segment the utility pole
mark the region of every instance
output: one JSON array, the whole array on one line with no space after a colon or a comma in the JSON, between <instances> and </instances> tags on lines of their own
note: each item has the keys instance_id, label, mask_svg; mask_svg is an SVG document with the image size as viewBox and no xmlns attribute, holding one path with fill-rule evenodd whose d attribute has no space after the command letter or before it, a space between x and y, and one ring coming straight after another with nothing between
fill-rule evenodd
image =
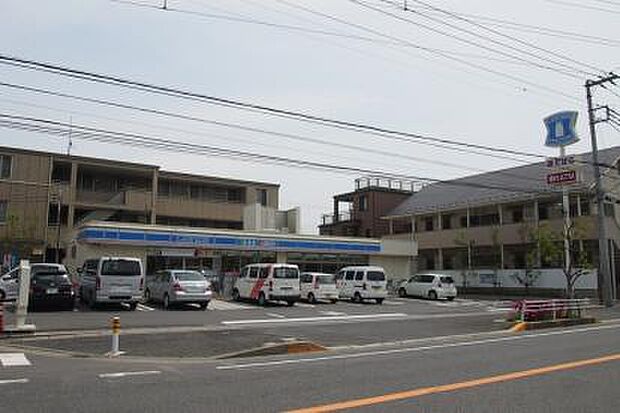
<instances>
[{"instance_id":1,"label":"utility pole","mask_svg":"<svg viewBox=\"0 0 620 413\"><path fill-rule=\"evenodd\" d=\"M598 213L597 217L599 254L598 285L604 305L608 307L613 306L615 297L612 282L612 277L610 269L609 250L605 224L604 193L598 157L598 149L596 133L596 123L598 123L592 101L592 88L598 86L604 87L606 83L616 84L613 82L620 78L618 75L612 73L608 76L595 80L587 80L585 84L588 109L589 123L592 151L592 158L594 171L597 208Z\"/></svg>"},{"instance_id":2,"label":"utility pole","mask_svg":"<svg viewBox=\"0 0 620 413\"><path fill-rule=\"evenodd\" d=\"M61 213L62 207L61 202L62 194L62 190L59 185L59 191L57 197L57 221L56 244L56 263L61 263L60 245L61 231Z\"/></svg>"}]
</instances>

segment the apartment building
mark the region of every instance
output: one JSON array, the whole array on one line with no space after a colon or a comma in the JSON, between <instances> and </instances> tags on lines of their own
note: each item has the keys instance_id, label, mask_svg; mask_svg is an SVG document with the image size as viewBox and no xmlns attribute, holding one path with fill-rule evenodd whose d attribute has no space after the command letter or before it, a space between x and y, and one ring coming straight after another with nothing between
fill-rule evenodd
<instances>
[{"instance_id":1,"label":"apartment building","mask_svg":"<svg viewBox=\"0 0 620 413\"><path fill-rule=\"evenodd\" d=\"M483 272L525 269L529 252L540 248L532 243L531 231L544 225L551 232L561 235L563 228L563 213L561 188L547 186L546 176L549 171L544 162L466 177L448 182L429 185L415 193L385 216L386 221L392 222L393 236L413 237L418 243L417 271L436 270L460 272L473 271ZM578 155L582 162L580 183L569 187L570 215L576 229L573 249L586 252L593 269L598 266L598 245L593 171L591 153ZM609 240L614 274L619 271L620 247L620 170L619 166L620 146L599 151L599 159L604 177L606 227ZM539 254L534 267L542 270L563 267L561 259L549 260ZM402 222L409 223L408 229Z\"/></svg>"},{"instance_id":2,"label":"apartment building","mask_svg":"<svg viewBox=\"0 0 620 413\"><path fill-rule=\"evenodd\" d=\"M322 216L319 231L321 235L367 237L365 238L380 238L390 233L390 222L381 218L391 211L412 195L416 183L407 181L370 177L356 178L354 191L333 196L333 211ZM410 223L396 222L403 227L396 228L397 232L410 229Z\"/></svg>"},{"instance_id":3,"label":"apartment building","mask_svg":"<svg viewBox=\"0 0 620 413\"><path fill-rule=\"evenodd\" d=\"M248 208L260 215L274 218L279 204L279 184L247 181L163 171L157 166L4 147L0 147L0 256L4 267L13 265L18 258L28 258L35 261L62 259L76 227L90 221L110 221L126 223L152 224L244 230L244 214L247 222Z\"/></svg>"}]
</instances>

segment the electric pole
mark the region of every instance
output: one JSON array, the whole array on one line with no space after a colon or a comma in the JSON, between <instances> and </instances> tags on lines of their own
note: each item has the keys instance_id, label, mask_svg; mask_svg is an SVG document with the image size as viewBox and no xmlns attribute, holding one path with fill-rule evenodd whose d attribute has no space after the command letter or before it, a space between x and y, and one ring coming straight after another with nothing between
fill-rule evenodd
<instances>
[{"instance_id":1,"label":"electric pole","mask_svg":"<svg viewBox=\"0 0 620 413\"><path fill-rule=\"evenodd\" d=\"M612 73L609 75L596 80L587 80L585 84L588 109L589 123L592 151L592 159L594 171L595 185L595 194L597 205L597 220L598 232L599 254L598 285L602 300L605 306L609 307L614 305L614 289L612 283L612 276L610 268L609 247L605 225L604 190L602 186L602 181L598 156L598 149L596 133L596 123L598 123L592 101L592 88L598 86L604 87L606 83L616 84L613 82L620 78L618 75Z\"/></svg>"}]
</instances>

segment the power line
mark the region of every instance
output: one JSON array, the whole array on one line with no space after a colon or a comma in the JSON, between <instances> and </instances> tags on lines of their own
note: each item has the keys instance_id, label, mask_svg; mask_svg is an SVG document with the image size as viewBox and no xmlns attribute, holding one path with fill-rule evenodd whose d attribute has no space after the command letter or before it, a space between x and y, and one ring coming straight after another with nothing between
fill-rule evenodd
<instances>
[{"instance_id":1,"label":"power line","mask_svg":"<svg viewBox=\"0 0 620 413\"><path fill-rule=\"evenodd\" d=\"M572 2L563 0L543 0L549 3L552 3L567 6L588 10L597 11L612 14L620 14L620 11L595 6L591 6Z\"/></svg>"},{"instance_id":2,"label":"power line","mask_svg":"<svg viewBox=\"0 0 620 413\"><path fill-rule=\"evenodd\" d=\"M455 25L433 17L422 12L411 9L404 10L432 21L478 38L526 55L533 57L542 61L549 62L560 67L564 67L572 71L567 71L543 64L491 47L485 45L478 42L463 38L440 29L394 14L364 2L356 0L349 0L350 2L374 11L381 14L421 27L427 30L456 40L460 42L511 58L520 59L535 67L555 72L576 79L582 79L573 72L591 75L596 75L576 67L560 63L556 60L533 53L519 48L512 45ZM394 5L390 1L386 3Z\"/></svg>"},{"instance_id":3,"label":"power line","mask_svg":"<svg viewBox=\"0 0 620 413\"><path fill-rule=\"evenodd\" d=\"M449 55L420 48L420 50L435 54L445 59L451 60L456 62L496 76L505 78L520 84L525 84L556 95L562 96L575 102L581 103L581 99L556 89L530 81L526 79L471 62ZM364 31L386 38L391 39L410 44L414 47L419 48L415 43L389 35L362 25L350 22L346 20L299 5L282 0L274 0L281 3L330 20ZM412 21L378 9L380 12L399 19L412 23ZM458 37L447 34L449 36L461 40ZM520 62L524 59L517 58Z\"/></svg>"},{"instance_id":4,"label":"power line","mask_svg":"<svg viewBox=\"0 0 620 413\"><path fill-rule=\"evenodd\" d=\"M48 71L58 75L67 76L98 83L102 83L168 96L204 102L216 105L257 112L283 118L317 124L324 126L354 131L362 133L375 133L384 134L402 142L420 141L438 143L457 147L480 150L511 155L540 158L545 156L501 147L493 147L454 140L434 137L408 132L404 132L373 125L327 118L287 109L282 109L203 94L125 79L118 77L83 71L66 67L8 56L0 54L0 63L13 63L22 64L27 69Z\"/></svg>"},{"instance_id":5,"label":"power line","mask_svg":"<svg viewBox=\"0 0 620 413\"><path fill-rule=\"evenodd\" d=\"M76 124L71 124L45 119L4 114L0 114L0 126L12 129L49 134L66 137L71 128L74 139L90 140L105 143L112 143L151 149L194 154L205 154L248 161L258 161L299 168L325 170L341 173L370 175L385 178L406 179L421 182L430 182L451 185L510 191L531 194L539 193L546 194L556 193L555 191L488 185L437 179L413 175L374 170L370 169L324 163L270 155L200 144L170 140L165 138L133 133L121 132L89 127Z\"/></svg>"},{"instance_id":6,"label":"power line","mask_svg":"<svg viewBox=\"0 0 620 413\"><path fill-rule=\"evenodd\" d=\"M510 40L522 45L554 56L557 58L567 61L602 72L604 71L594 66L563 55L552 50L546 49L531 43L510 35L508 35L500 31L490 28L485 25L459 15L449 10L437 7L420 0L410 0L416 3L423 5L433 10L441 13L463 22L465 22L485 31ZM534 53L530 53L522 52L540 58L540 56ZM581 73L587 74L589 72L581 71ZM515 48L514 50L519 50ZM553 60L545 59L551 61Z\"/></svg>"}]
</instances>

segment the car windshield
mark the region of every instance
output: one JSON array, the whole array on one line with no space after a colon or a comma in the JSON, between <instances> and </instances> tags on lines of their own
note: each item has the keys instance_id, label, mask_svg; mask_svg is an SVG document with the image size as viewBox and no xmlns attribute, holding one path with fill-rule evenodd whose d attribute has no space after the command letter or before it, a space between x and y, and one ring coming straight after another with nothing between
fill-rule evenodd
<instances>
[{"instance_id":1,"label":"car windshield","mask_svg":"<svg viewBox=\"0 0 620 413\"><path fill-rule=\"evenodd\" d=\"M367 280L370 281L384 281L385 279L385 275L383 272L379 271L370 271L368 272L367 273Z\"/></svg>"},{"instance_id":2,"label":"car windshield","mask_svg":"<svg viewBox=\"0 0 620 413\"><path fill-rule=\"evenodd\" d=\"M180 281L204 281L205 277L200 274L201 273L190 271L186 272L177 272L174 274L176 279Z\"/></svg>"},{"instance_id":3,"label":"car windshield","mask_svg":"<svg viewBox=\"0 0 620 413\"><path fill-rule=\"evenodd\" d=\"M113 260L105 260L102 266L101 275L124 276L136 276L141 275L141 270L140 265L138 261L121 259L115 259Z\"/></svg>"},{"instance_id":4,"label":"car windshield","mask_svg":"<svg viewBox=\"0 0 620 413\"><path fill-rule=\"evenodd\" d=\"M64 267L64 266L41 265L35 265L37 266L32 266L31 273L34 276L38 274L47 274L49 275L54 274L63 275L68 273Z\"/></svg>"},{"instance_id":5,"label":"car windshield","mask_svg":"<svg viewBox=\"0 0 620 413\"><path fill-rule=\"evenodd\" d=\"M275 267L273 273L273 278L288 279L295 279L299 278L299 272L297 268L287 267Z\"/></svg>"},{"instance_id":6,"label":"car windshield","mask_svg":"<svg viewBox=\"0 0 620 413\"><path fill-rule=\"evenodd\" d=\"M329 284L335 284L335 276L331 275L320 275L316 277L316 280L317 284L324 284L322 285Z\"/></svg>"},{"instance_id":7,"label":"car windshield","mask_svg":"<svg viewBox=\"0 0 620 413\"><path fill-rule=\"evenodd\" d=\"M444 283L449 284L453 284L454 282L453 278L450 276L442 276L441 278L441 282Z\"/></svg>"}]
</instances>

